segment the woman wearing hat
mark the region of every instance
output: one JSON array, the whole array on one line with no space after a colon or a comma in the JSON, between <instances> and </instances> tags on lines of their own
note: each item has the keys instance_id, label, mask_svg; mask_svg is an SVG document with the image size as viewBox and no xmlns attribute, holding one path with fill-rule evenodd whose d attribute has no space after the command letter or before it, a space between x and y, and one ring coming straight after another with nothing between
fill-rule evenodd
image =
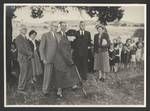
<instances>
[{"instance_id":1,"label":"woman wearing hat","mask_svg":"<svg viewBox=\"0 0 150 111\"><path fill-rule=\"evenodd\" d=\"M108 49L110 45L110 41L109 36L106 29L103 25L97 25L96 28L98 32L99 33L95 34L94 39L94 55L95 53L94 60L94 70L98 71L99 73L99 79L104 82L106 76L106 72L107 74L110 70L109 59Z\"/></svg>"}]
</instances>

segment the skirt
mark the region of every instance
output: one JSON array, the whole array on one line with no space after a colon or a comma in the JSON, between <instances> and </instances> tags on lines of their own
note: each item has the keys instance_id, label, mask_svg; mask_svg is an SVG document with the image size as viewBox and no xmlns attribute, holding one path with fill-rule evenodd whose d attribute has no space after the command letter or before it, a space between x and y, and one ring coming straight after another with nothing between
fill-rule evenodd
<instances>
[{"instance_id":1,"label":"skirt","mask_svg":"<svg viewBox=\"0 0 150 111\"><path fill-rule=\"evenodd\" d=\"M136 55L134 54L135 55L131 55L131 62L136 62Z\"/></svg>"},{"instance_id":2,"label":"skirt","mask_svg":"<svg viewBox=\"0 0 150 111\"><path fill-rule=\"evenodd\" d=\"M130 53L129 52L127 53L121 53L121 63L126 64L126 65L130 63Z\"/></svg>"},{"instance_id":3,"label":"skirt","mask_svg":"<svg viewBox=\"0 0 150 111\"><path fill-rule=\"evenodd\" d=\"M110 72L110 68L109 59L109 55L108 51L101 51L101 49L99 49L99 52L95 54L94 61L94 70L101 70L103 72Z\"/></svg>"},{"instance_id":4,"label":"skirt","mask_svg":"<svg viewBox=\"0 0 150 111\"><path fill-rule=\"evenodd\" d=\"M120 63L120 58L117 56L115 56L114 61L115 65L117 63Z\"/></svg>"},{"instance_id":5,"label":"skirt","mask_svg":"<svg viewBox=\"0 0 150 111\"><path fill-rule=\"evenodd\" d=\"M142 55L141 50L137 50L135 57L136 57L136 61L139 62L142 60Z\"/></svg>"},{"instance_id":6,"label":"skirt","mask_svg":"<svg viewBox=\"0 0 150 111\"><path fill-rule=\"evenodd\" d=\"M40 59L38 55L37 51L34 51L34 58L32 60L33 74L33 76L37 76L42 74L43 72L41 64Z\"/></svg>"}]
</instances>

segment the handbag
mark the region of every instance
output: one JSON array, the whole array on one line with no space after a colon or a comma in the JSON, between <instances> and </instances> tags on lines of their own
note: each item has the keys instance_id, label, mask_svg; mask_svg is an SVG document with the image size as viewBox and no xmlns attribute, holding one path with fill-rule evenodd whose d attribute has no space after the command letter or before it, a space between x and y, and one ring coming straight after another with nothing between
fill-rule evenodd
<instances>
[{"instance_id":1,"label":"handbag","mask_svg":"<svg viewBox=\"0 0 150 111\"><path fill-rule=\"evenodd\" d=\"M102 46L106 46L108 43L106 39L102 39Z\"/></svg>"}]
</instances>

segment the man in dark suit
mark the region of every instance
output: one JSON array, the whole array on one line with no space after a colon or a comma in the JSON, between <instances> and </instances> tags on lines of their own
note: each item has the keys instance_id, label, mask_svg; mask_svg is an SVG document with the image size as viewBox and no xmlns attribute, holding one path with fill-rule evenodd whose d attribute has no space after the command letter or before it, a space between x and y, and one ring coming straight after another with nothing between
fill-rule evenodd
<instances>
[{"instance_id":1,"label":"man in dark suit","mask_svg":"<svg viewBox=\"0 0 150 111\"><path fill-rule=\"evenodd\" d=\"M25 26L23 26L20 31L20 33L17 37L15 41L18 51L18 59L17 57L19 64L20 68L20 72L18 86L18 91L21 92L25 91L25 87L28 86L25 84L29 83L29 81L32 75L32 71L31 58L33 57L33 53L30 47L30 45L27 38L26 37L27 30Z\"/></svg>"},{"instance_id":2,"label":"man in dark suit","mask_svg":"<svg viewBox=\"0 0 150 111\"><path fill-rule=\"evenodd\" d=\"M44 65L44 77L42 91L44 95L47 95L48 94L48 90L51 80L53 68L53 65L56 52L57 46L56 32L58 27L57 23L56 22L52 22L51 25L51 30L48 32L43 34L41 40L39 49L41 60L43 61Z\"/></svg>"},{"instance_id":3,"label":"man in dark suit","mask_svg":"<svg viewBox=\"0 0 150 111\"><path fill-rule=\"evenodd\" d=\"M76 38L73 43L72 46L74 50L73 54L73 58L81 76L83 80L86 80L87 79L88 65L88 49L92 48L90 47L91 45L91 36L90 32L86 31L85 29L85 25L84 21L81 21L79 27L81 28L79 29L81 30L77 31L76 36Z\"/></svg>"}]
</instances>

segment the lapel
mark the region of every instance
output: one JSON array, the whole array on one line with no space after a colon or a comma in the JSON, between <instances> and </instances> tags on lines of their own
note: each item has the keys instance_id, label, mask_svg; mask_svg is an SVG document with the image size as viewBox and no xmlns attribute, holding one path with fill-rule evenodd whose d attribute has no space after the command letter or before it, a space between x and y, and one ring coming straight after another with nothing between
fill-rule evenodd
<instances>
[{"instance_id":1,"label":"lapel","mask_svg":"<svg viewBox=\"0 0 150 111\"><path fill-rule=\"evenodd\" d=\"M23 42L20 44L23 44L24 48L31 49L30 45L30 41L28 39L24 37L20 34L20 38L21 37Z\"/></svg>"},{"instance_id":2,"label":"lapel","mask_svg":"<svg viewBox=\"0 0 150 111\"><path fill-rule=\"evenodd\" d=\"M56 36L57 43L61 43L60 42L62 38L62 36L61 32L58 32L54 35L56 35L55 38Z\"/></svg>"},{"instance_id":3,"label":"lapel","mask_svg":"<svg viewBox=\"0 0 150 111\"><path fill-rule=\"evenodd\" d=\"M26 43L27 45L28 41L27 38L24 37L20 34L21 39L25 42L23 43Z\"/></svg>"},{"instance_id":4,"label":"lapel","mask_svg":"<svg viewBox=\"0 0 150 111\"><path fill-rule=\"evenodd\" d=\"M48 32L48 37L49 39L53 39L53 36L51 31Z\"/></svg>"},{"instance_id":5,"label":"lapel","mask_svg":"<svg viewBox=\"0 0 150 111\"><path fill-rule=\"evenodd\" d=\"M100 36L98 33L99 44L101 44L103 39L105 39L103 35L104 34L103 32Z\"/></svg>"},{"instance_id":6,"label":"lapel","mask_svg":"<svg viewBox=\"0 0 150 111\"><path fill-rule=\"evenodd\" d=\"M69 39L68 41L67 35L63 36L62 33L62 32L58 32L60 36L59 37L59 42L62 41L64 42L62 43L69 44L70 44Z\"/></svg>"}]
</instances>

